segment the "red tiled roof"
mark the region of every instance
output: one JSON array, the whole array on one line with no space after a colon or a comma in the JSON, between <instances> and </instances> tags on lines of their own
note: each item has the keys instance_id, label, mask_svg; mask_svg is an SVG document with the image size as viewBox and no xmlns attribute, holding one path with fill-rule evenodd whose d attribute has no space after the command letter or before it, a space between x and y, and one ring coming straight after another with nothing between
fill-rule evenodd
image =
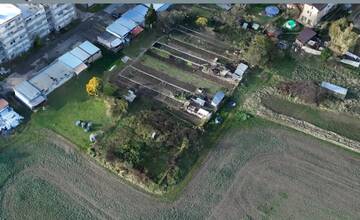
<instances>
[{"instance_id":1,"label":"red tiled roof","mask_svg":"<svg viewBox=\"0 0 360 220\"><path fill-rule=\"evenodd\" d=\"M141 33L144 29L142 27L138 26L134 28L131 32L132 35L135 36L136 36Z\"/></svg>"},{"instance_id":2,"label":"red tiled roof","mask_svg":"<svg viewBox=\"0 0 360 220\"><path fill-rule=\"evenodd\" d=\"M1 110L5 108L8 106L8 102L4 99L0 99L0 110Z\"/></svg>"}]
</instances>

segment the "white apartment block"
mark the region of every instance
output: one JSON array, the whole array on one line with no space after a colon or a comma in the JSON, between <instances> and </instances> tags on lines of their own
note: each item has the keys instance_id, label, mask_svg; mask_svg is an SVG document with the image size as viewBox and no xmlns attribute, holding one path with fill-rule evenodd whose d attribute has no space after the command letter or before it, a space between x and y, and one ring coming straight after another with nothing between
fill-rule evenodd
<instances>
[{"instance_id":1,"label":"white apartment block","mask_svg":"<svg viewBox=\"0 0 360 220\"><path fill-rule=\"evenodd\" d=\"M31 46L31 42L28 35L27 31L25 27L25 23L21 15L21 10L14 5L10 4L0 4L0 45L2 52L3 57L0 63L8 59L12 59L24 52L28 50Z\"/></svg>"},{"instance_id":2,"label":"white apartment block","mask_svg":"<svg viewBox=\"0 0 360 220\"><path fill-rule=\"evenodd\" d=\"M35 4L30 3L26 4L0 4L0 63L10 60L27 51L32 47L33 41L36 37L44 37L54 30L58 31L73 21L76 17L76 10L74 4Z\"/></svg>"},{"instance_id":3,"label":"white apartment block","mask_svg":"<svg viewBox=\"0 0 360 220\"><path fill-rule=\"evenodd\" d=\"M20 7L22 16L25 22L26 28L29 36L31 40L33 40L37 37L43 38L44 37L50 33L50 26L48 23L44 6L40 4L33 4L29 3L31 4L17 4L17 5L19 9Z\"/></svg>"},{"instance_id":4,"label":"white apartment block","mask_svg":"<svg viewBox=\"0 0 360 220\"><path fill-rule=\"evenodd\" d=\"M45 8L47 12L48 21L50 24L53 30L58 31L60 30L72 22L76 17L76 10L74 4L70 4L60 3L58 4L49 4L45 5Z\"/></svg>"}]
</instances>

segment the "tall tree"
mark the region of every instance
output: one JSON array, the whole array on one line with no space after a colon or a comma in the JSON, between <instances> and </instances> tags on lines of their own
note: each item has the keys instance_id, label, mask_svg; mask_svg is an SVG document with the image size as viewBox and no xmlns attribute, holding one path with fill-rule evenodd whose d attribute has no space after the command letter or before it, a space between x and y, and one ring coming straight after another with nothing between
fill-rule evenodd
<instances>
[{"instance_id":1,"label":"tall tree","mask_svg":"<svg viewBox=\"0 0 360 220\"><path fill-rule=\"evenodd\" d=\"M258 66L262 67L266 65L270 59L270 54L273 47L272 43L267 37L263 35L258 34L251 40L250 44L245 53L244 57L248 63L249 62L252 66Z\"/></svg>"},{"instance_id":2,"label":"tall tree","mask_svg":"<svg viewBox=\"0 0 360 220\"><path fill-rule=\"evenodd\" d=\"M157 20L157 14L153 6L153 4L150 4L150 6L146 14L145 19L145 25L148 27L152 28L152 26Z\"/></svg>"},{"instance_id":3,"label":"tall tree","mask_svg":"<svg viewBox=\"0 0 360 220\"><path fill-rule=\"evenodd\" d=\"M346 52L352 47L355 45L359 35L352 31L353 27L353 25L352 24L348 22L346 18L342 18L332 23L329 29L329 35L331 39L331 42L330 46L333 51L334 49L334 52L342 54Z\"/></svg>"}]
</instances>

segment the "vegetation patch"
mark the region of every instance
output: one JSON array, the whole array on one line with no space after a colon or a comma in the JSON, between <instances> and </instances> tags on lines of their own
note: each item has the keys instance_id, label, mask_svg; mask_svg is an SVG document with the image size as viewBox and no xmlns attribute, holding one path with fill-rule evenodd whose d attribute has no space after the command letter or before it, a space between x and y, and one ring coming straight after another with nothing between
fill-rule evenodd
<instances>
[{"instance_id":1,"label":"vegetation patch","mask_svg":"<svg viewBox=\"0 0 360 220\"><path fill-rule=\"evenodd\" d=\"M358 118L347 115L343 113L342 114L333 112L323 111L305 105L293 103L275 96L268 96L262 99L262 103L267 107L276 112L290 116L297 119L306 121L326 130L332 131L339 134L354 140L360 141L359 128L360 130L360 121Z\"/></svg>"},{"instance_id":2,"label":"vegetation patch","mask_svg":"<svg viewBox=\"0 0 360 220\"><path fill-rule=\"evenodd\" d=\"M192 74L176 67L175 65L171 65L160 60L147 55L144 55L141 60L141 63L154 69L162 72L169 75L169 76L184 82L188 83L193 84L200 88L205 88L209 90L209 92L213 94L222 89L223 88L219 85L209 80L203 78L199 78L199 77Z\"/></svg>"}]
</instances>

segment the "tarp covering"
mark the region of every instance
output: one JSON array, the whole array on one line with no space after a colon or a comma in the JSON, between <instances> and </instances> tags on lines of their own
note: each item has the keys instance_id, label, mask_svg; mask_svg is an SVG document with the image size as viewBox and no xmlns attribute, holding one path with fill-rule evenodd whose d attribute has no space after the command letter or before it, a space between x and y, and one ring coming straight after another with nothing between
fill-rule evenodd
<instances>
[{"instance_id":1,"label":"tarp covering","mask_svg":"<svg viewBox=\"0 0 360 220\"><path fill-rule=\"evenodd\" d=\"M279 14L280 11L279 8L278 8L275 6L268 6L265 8L265 12L267 16L272 17L273 17Z\"/></svg>"}]
</instances>

